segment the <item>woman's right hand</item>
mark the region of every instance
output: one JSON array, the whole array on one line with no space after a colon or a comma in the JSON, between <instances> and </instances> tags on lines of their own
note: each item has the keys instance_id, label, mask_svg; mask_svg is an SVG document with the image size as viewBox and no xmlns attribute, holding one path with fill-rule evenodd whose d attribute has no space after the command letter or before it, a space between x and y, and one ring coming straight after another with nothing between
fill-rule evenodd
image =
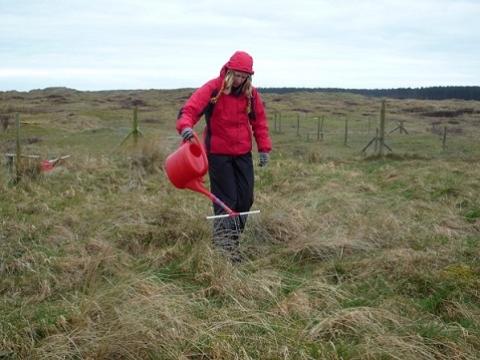
<instances>
[{"instance_id":1,"label":"woman's right hand","mask_svg":"<svg viewBox=\"0 0 480 360\"><path fill-rule=\"evenodd\" d=\"M192 128L188 127L185 127L181 132L181 137L182 137L184 141L188 141L192 139L194 137L194 133Z\"/></svg>"}]
</instances>

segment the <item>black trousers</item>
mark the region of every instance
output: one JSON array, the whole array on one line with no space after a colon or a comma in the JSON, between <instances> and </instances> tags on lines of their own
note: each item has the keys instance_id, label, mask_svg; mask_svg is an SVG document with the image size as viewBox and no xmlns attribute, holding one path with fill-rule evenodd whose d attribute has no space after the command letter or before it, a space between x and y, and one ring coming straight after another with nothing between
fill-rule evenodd
<instances>
[{"instance_id":1,"label":"black trousers","mask_svg":"<svg viewBox=\"0 0 480 360\"><path fill-rule=\"evenodd\" d=\"M235 156L208 154L209 166L209 173L211 192L233 210L239 212L249 211L253 203L254 193L254 174L252 156L251 152L240 156ZM214 222L214 230L213 239L214 245L233 254L238 250L239 242L239 236L243 232L247 219L247 215L232 217L217 219ZM219 205L214 204L214 213L217 215L226 213Z\"/></svg>"}]
</instances>

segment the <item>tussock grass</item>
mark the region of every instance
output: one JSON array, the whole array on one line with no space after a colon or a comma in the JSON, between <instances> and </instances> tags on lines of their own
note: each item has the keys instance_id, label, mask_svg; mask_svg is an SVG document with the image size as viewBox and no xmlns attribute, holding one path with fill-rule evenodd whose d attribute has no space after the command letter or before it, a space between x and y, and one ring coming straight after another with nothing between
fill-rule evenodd
<instances>
[{"instance_id":1,"label":"tussock grass","mask_svg":"<svg viewBox=\"0 0 480 360\"><path fill-rule=\"evenodd\" d=\"M151 140L147 140L141 144L140 153L132 158L132 166L137 169L142 169L145 174L156 174L162 171L162 164L164 164L166 157L165 150L156 142Z\"/></svg>"},{"instance_id":2,"label":"tussock grass","mask_svg":"<svg viewBox=\"0 0 480 360\"><path fill-rule=\"evenodd\" d=\"M195 324L188 315L188 310L192 305L182 291L172 284L164 284L146 279L120 283L116 287L98 291L90 296L85 296L75 300L79 302L73 305L73 315L62 324L66 331L62 336L56 335L44 339L41 346L37 351L38 357L45 357L58 356L58 348L67 348L67 356L72 356L72 352L78 356L108 359L109 358L121 358L130 359L147 357L155 351L160 351L166 356L173 358L181 354L182 344L188 343L194 332Z\"/></svg>"},{"instance_id":3,"label":"tussock grass","mask_svg":"<svg viewBox=\"0 0 480 360\"><path fill-rule=\"evenodd\" d=\"M384 309L380 309L356 307L341 310L329 315L322 314L321 320L310 328L307 335L313 338L322 338L328 341L338 337L350 338L367 337L374 335L382 335L389 331L390 328L397 328L402 326L402 322L399 317Z\"/></svg>"},{"instance_id":4,"label":"tussock grass","mask_svg":"<svg viewBox=\"0 0 480 360\"><path fill-rule=\"evenodd\" d=\"M345 351L349 358L365 358L372 359L381 358L402 359L406 358L437 359L463 358L468 359L473 358L474 354L469 348L467 339L468 335L462 327L457 325L445 326L432 319L421 319L425 327L432 326L438 326L442 334L438 340L431 339L426 333L410 334L411 329L420 325L388 310L380 308L357 307L344 309L324 317L308 329L308 336L330 342L336 342L342 344L349 344ZM448 339L453 334L459 337L459 342L463 343L468 352L459 352L456 343Z\"/></svg>"}]
</instances>

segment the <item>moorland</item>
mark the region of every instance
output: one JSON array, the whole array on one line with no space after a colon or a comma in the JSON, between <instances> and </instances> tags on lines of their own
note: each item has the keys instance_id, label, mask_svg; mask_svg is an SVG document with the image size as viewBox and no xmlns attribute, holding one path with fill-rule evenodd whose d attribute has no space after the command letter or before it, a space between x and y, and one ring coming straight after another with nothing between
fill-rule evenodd
<instances>
[{"instance_id":1,"label":"moorland","mask_svg":"<svg viewBox=\"0 0 480 360\"><path fill-rule=\"evenodd\" d=\"M376 135L380 114L380 99L347 93L266 93L263 97L269 117L274 148L268 168L256 168L255 208L262 212L251 216L240 245L247 260L234 266L211 247L211 224L205 217L211 213L211 203L199 194L173 188L162 170L166 156L180 145L175 128L176 115L192 89L83 92L64 88L54 88L25 92L0 92L0 152L2 156L0 179L0 359L476 359L480 357L480 101L386 99L386 144L392 149L379 156L373 145L360 152ZM24 156L18 173L2 154L16 152L15 114L19 114L21 151ZM50 171L42 173L38 161L70 155ZM131 131L135 107L143 136L124 140ZM204 125L203 119L196 128L200 133Z\"/></svg>"}]
</instances>

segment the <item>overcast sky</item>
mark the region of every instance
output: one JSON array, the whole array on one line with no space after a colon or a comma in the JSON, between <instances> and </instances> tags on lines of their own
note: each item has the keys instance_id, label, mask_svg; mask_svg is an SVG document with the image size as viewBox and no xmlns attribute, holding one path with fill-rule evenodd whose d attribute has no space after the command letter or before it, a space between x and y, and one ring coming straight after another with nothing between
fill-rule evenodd
<instances>
[{"instance_id":1,"label":"overcast sky","mask_svg":"<svg viewBox=\"0 0 480 360\"><path fill-rule=\"evenodd\" d=\"M0 0L0 90L26 90L56 86L64 86L81 90L131 89L167 89L183 87L197 87L214 77L235 50L247 50L254 58L254 85L264 87L316 87L371 88L412 87L445 85L480 85L480 0L392 0L388 1L322 0L245 0L241 1L219 0L98 0L92 1L78 0Z\"/></svg>"}]
</instances>

